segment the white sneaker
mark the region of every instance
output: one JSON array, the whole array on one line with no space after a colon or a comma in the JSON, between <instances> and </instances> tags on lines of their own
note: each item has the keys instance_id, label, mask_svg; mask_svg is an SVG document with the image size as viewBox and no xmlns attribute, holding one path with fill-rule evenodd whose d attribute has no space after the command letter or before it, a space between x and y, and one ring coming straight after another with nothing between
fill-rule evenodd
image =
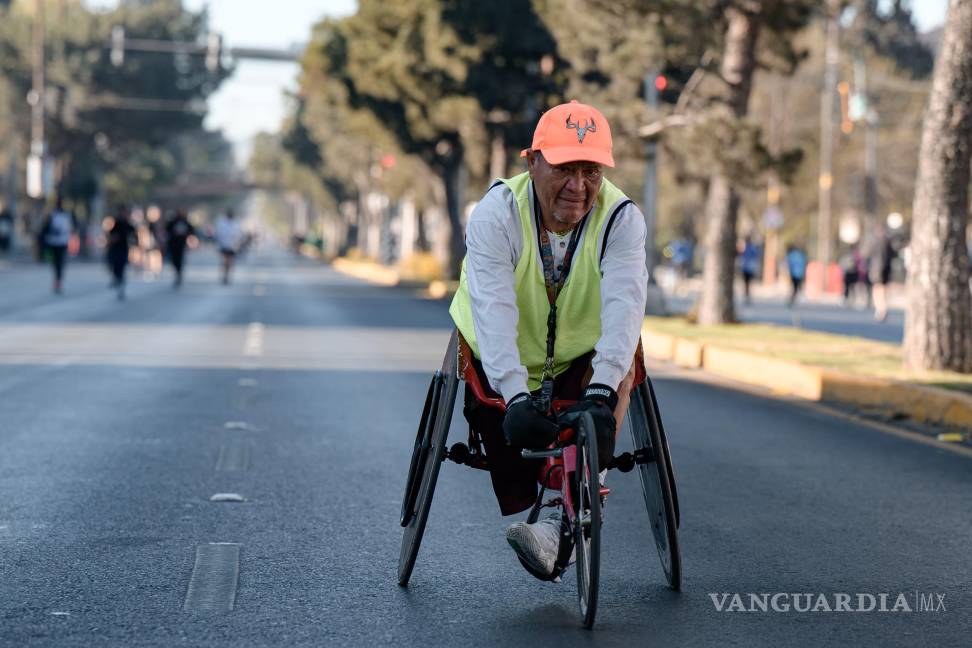
<instances>
[{"instance_id":1,"label":"white sneaker","mask_svg":"<svg viewBox=\"0 0 972 648\"><path fill-rule=\"evenodd\" d=\"M519 557L534 569L542 574L549 575L553 573L555 564L559 549L561 524L559 515L552 516L532 524L517 522L507 527L506 536L508 542Z\"/></svg>"}]
</instances>

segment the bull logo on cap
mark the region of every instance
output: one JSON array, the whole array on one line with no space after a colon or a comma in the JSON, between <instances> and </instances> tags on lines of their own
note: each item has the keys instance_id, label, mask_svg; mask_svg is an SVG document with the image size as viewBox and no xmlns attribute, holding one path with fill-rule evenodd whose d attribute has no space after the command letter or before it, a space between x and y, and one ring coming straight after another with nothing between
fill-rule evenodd
<instances>
[{"instance_id":1,"label":"bull logo on cap","mask_svg":"<svg viewBox=\"0 0 972 648\"><path fill-rule=\"evenodd\" d=\"M578 142L583 143L584 138L588 132L597 132L596 125L592 117L589 123L586 119L582 120L582 125L578 124L578 122L572 122L570 113L567 115L566 122L566 128L571 129L575 129L577 132Z\"/></svg>"}]
</instances>

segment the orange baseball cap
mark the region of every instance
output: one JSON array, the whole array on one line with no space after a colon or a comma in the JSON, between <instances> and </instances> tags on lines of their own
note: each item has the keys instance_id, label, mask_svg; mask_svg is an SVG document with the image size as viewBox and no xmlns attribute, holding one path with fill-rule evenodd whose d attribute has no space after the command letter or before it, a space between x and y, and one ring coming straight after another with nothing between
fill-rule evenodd
<instances>
[{"instance_id":1,"label":"orange baseball cap","mask_svg":"<svg viewBox=\"0 0 972 648\"><path fill-rule=\"evenodd\" d=\"M522 151L520 156L524 158L529 150L540 151L548 162L555 165L576 161L593 161L609 167L615 167L612 152L612 137L609 124L601 112L593 107L573 100L568 103L558 105L545 112L540 118L535 130L531 147Z\"/></svg>"}]
</instances>

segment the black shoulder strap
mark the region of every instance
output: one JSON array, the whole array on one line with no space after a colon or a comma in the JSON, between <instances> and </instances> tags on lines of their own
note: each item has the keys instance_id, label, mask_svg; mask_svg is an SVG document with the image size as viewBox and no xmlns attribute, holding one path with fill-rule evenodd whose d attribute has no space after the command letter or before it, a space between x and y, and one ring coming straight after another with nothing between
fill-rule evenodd
<instances>
[{"instance_id":1,"label":"black shoulder strap","mask_svg":"<svg viewBox=\"0 0 972 648\"><path fill-rule=\"evenodd\" d=\"M602 247L599 259L599 266L603 261L609 236L614 223L617 217L624 207L634 202L630 199L625 199L615 208L610 217L605 230L602 242Z\"/></svg>"},{"instance_id":2,"label":"black shoulder strap","mask_svg":"<svg viewBox=\"0 0 972 648\"><path fill-rule=\"evenodd\" d=\"M487 193L497 186L504 184L502 180L495 180L488 188L486 193Z\"/></svg>"}]
</instances>

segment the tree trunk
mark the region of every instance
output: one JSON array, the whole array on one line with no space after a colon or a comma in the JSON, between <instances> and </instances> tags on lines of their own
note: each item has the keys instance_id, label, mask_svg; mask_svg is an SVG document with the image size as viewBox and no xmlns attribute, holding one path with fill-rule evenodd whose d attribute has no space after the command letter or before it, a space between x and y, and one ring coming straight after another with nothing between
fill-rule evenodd
<instances>
[{"instance_id":1,"label":"tree trunk","mask_svg":"<svg viewBox=\"0 0 972 648\"><path fill-rule=\"evenodd\" d=\"M504 134L501 128L497 126L491 134L490 163L490 181L500 178L505 178L507 173L507 154Z\"/></svg>"},{"instance_id":2,"label":"tree trunk","mask_svg":"<svg viewBox=\"0 0 972 648\"><path fill-rule=\"evenodd\" d=\"M972 0L951 0L941 48L935 68L932 89L923 129L913 211L910 263L907 282L908 303L905 322L904 361L909 368L930 370L943 369L972 373L972 298L969 285L970 268L965 236L969 211L970 158L972 154Z\"/></svg>"},{"instance_id":3,"label":"tree trunk","mask_svg":"<svg viewBox=\"0 0 972 648\"><path fill-rule=\"evenodd\" d=\"M731 181L722 174L710 177L705 212L707 227L705 238L706 255L703 272L703 288L698 317L699 324L713 324L735 322L733 296L733 287L736 250L735 223L740 198L731 187Z\"/></svg>"},{"instance_id":4,"label":"tree trunk","mask_svg":"<svg viewBox=\"0 0 972 648\"><path fill-rule=\"evenodd\" d=\"M455 279L459 277L460 266L465 254L464 227L462 220L463 192L463 165L461 153L451 157L448 163L443 164L440 169L440 176L444 186L446 197L446 207L450 228L449 250L450 258L447 266L450 278Z\"/></svg>"},{"instance_id":5,"label":"tree trunk","mask_svg":"<svg viewBox=\"0 0 972 648\"><path fill-rule=\"evenodd\" d=\"M736 250L736 226L739 198L732 186L732 181L721 169L710 176L706 207L707 230L705 238L706 252L701 300L699 305L698 320L700 324L721 324L735 321L733 294L734 262ZM730 6L726 11L728 25L720 72L728 87L723 109L738 120L747 114L749 97L755 65L755 45L762 15L743 11L737 7Z\"/></svg>"}]
</instances>

